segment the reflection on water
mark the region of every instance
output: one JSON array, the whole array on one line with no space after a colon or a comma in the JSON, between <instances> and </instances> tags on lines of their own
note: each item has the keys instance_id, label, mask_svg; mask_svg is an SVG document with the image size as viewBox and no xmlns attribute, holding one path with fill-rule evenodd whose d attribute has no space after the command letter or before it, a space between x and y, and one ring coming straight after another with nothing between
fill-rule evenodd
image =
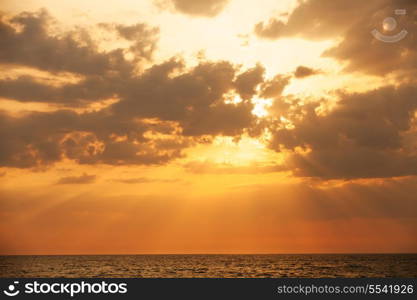
<instances>
[{"instance_id":1,"label":"reflection on water","mask_svg":"<svg viewBox=\"0 0 417 300\"><path fill-rule=\"evenodd\" d=\"M319 255L310 255L303 255L110 255L88 256L0 256L0 277L166 277L170 278L179 277L212 277L216 278L229 277L381 277L417 277L417 254L361 255L356 254L348 255L333 254Z\"/></svg>"}]
</instances>

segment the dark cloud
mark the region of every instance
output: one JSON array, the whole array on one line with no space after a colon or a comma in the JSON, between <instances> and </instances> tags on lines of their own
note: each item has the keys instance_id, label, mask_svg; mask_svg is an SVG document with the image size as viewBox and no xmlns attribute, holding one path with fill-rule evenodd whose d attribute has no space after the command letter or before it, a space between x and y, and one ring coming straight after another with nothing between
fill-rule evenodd
<instances>
[{"instance_id":1,"label":"dark cloud","mask_svg":"<svg viewBox=\"0 0 417 300\"><path fill-rule=\"evenodd\" d=\"M214 106L200 111L182 122L182 125L184 129L183 133L190 136L211 135L238 136L244 133L244 129L251 127L255 119L256 119L252 113L253 107L252 103L234 104L226 104L220 103Z\"/></svg>"},{"instance_id":2,"label":"dark cloud","mask_svg":"<svg viewBox=\"0 0 417 300\"><path fill-rule=\"evenodd\" d=\"M1 138L8 141L7 145L0 150L0 163L5 166L24 167L33 167L51 164L66 157L80 163L133 164L162 164L183 155L181 150L198 141L200 136L211 135L239 136L253 126L257 119L252 113L253 105L248 99L238 103L226 103L226 94L234 90L236 85L236 67L226 62L205 62L189 70L185 70L182 62L172 60L162 64L153 66L140 76L129 77L113 91L111 83L101 93L77 87L88 85L88 80L61 87L45 87L29 78L23 77L3 84L1 91L10 98L17 98L21 101L43 101L44 97L55 103L73 104L87 98L99 98L117 91L119 101L99 111L80 114L70 110L61 110L49 113L31 113L18 117L13 117L4 112L0 116L1 127L0 134ZM162 138L153 138L148 135L162 135ZM28 90L22 90L19 86L26 86ZM148 123L149 118L154 120L152 124Z\"/></svg>"},{"instance_id":3,"label":"dark cloud","mask_svg":"<svg viewBox=\"0 0 417 300\"><path fill-rule=\"evenodd\" d=\"M311 68L304 66L298 66L294 72L294 76L297 78L303 78L319 74L321 73L321 71L316 69Z\"/></svg>"},{"instance_id":4,"label":"dark cloud","mask_svg":"<svg viewBox=\"0 0 417 300\"><path fill-rule=\"evenodd\" d=\"M87 75L100 75L117 72L120 76L131 73L133 69L132 64L124 58L124 49L117 49L107 52L100 52L97 46L86 31L79 28L76 30L60 34L55 34L51 33L50 23L54 20L45 9L35 13L24 12L7 19L3 16L0 25L0 38L2 41L2 46L0 49L0 62L4 64L13 64L29 66L43 70L54 72L60 72L64 71ZM143 49L135 53L144 54L147 58L151 53L147 50L153 42L154 31L145 29L147 27L140 27L141 32L136 34L146 36L145 40L150 42L142 45Z\"/></svg>"},{"instance_id":5,"label":"dark cloud","mask_svg":"<svg viewBox=\"0 0 417 300\"><path fill-rule=\"evenodd\" d=\"M271 147L277 150L289 149L294 152L288 156L287 166L292 169L297 176L306 176L326 178L355 178L404 176L417 174L417 145L414 139L417 129L415 115L417 108L415 97L417 90L416 86L386 87L364 93L341 94L340 99L335 108L325 114L318 114L317 109L320 103L313 103L300 106L299 102L287 103L274 108L292 122L293 128L287 128L282 123L273 128L273 138L271 142Z\"/></svg>"},{"instance_id":6,"label":"dark cloud","mask_svg":"<svg viewBox=\"0 0 417 300\"><path fill-rule=\"evenodd\" d=\"M8 78L0 79L0 97L11 99L21 102L37 102L59 104L65 106L81 106L89 103L106 99L116 94L114 83L110 78L106 78L99 76L90 76L77 83L60 85L60 86L49 85L45 83L38 82L34 76L24 75L17 78Z\"/></svg>"},{"instance_id":7,"label":"dark cloud","mask_svg":"<svg viewBox=\"0 0 417 300\"><path fill-rule=\"evenodd\" d=\"M330 37L343 36L346 30L363 18L369 17L375 10L389 0L367 0L369 1L355 0L348 1L340 0L308 0L306 1L299 1L299 5L295 9L288 17L287 21L277 18L272 18L267 22L258 23L255 27L255 32L259 37L273 39L295 36L313 39L325 39Z\"/></svg>"},{"instance_id":8,"label":"dark cloud","mask_svg":"<svg viewBox=\"0 0 417 300\"><path fill-rule=\"evenodd\" d=\"M0 112L0 138L6 142L0 149L0 166L26 168L49 166L66 158L82 164L141 165L163 164L184 156L184 149L201 142L206 143L216 135L231 136L237 138L246 133L253 137L259 136L267 126L272 134L271 146L274 150L291 152L284 166L273 166L250 168L264 172L291 170L297 176L337 178L390 177L417 174L416 127L414 114L417 107L415 86L387 87L365 93L343 94L334 109L324 113L318 113L321 102L308 102L281 96L292 76L279 75L269 80L264 80L264 68L259 65L245 71L227 61L203 61L189 69L181 59L171 59L138 72L123 58L122 64L108 65L97 74L72 67L59 68L47 60L37 63L19 55L13 58L8 57L7 63L34 67L54 72L65 71L80 73L83 77L78 82L59 85L49 85L30 76L12 78L6 77L0 81L0 96L24 102L40 102L76 106L113 97L116 102L98 111L80 113L67 109L50 112L31 112L18 116ZM36 41L41 45L50 43L60 49L63 37L50 36L41 20L49 18L42 13L34 14L24 13L10 20L23 23L22 31L18 31L6 22L1 23L0 35L23 42L19 36L33 30L43 36ZM148 38L140 39L140 32L146 32L153 37L157 32L150 32L144 24L124 26L115 24L101 25L114 31L123 38L133 42L132 47L139 47L138 57L146 56L153 43L147 43ZM256 97L276 99L271 110L278 120L257 118L252 112L254 106L250 99ZM300 78L319 72L300 65L294 75ZM92 54L86 57L111 57L113 52L99 53L93 44L87 44ZM243 101L231 104L229 97L237 92ZM249 172L249 170L233 170L216 168L216 172ZM12 53L0 49L0 61ZM77 52L85 46L78 45Z\"/></svg>"},{"instance_id":9,"label":"dark cloud","mask_svg":"<svg viewBox=\"0 0 417 300\"><path fill-rule=\"evenodd\" d=\"M63 106L67 108L51 112L31 112L15 117L5 112L0 112L0 139L9 141L0 151L0 165L21 168L47 166L66 158L82 164L161 164L183 156L183 149L201 141L205 142L215 135L221 135L237 137L251 130L258 120L252 113L253 105L249 99L255 95L257 87L263 83L264 68L259 65L249 70L242 70L237 66L225 61L204 61L192 68L186 68L184 62L179 59L172 59L140 71L136 70L139 60L126 61L123 48L108 52L100 52L87 33L81 30L57 35L51 33L50 26L51 18L45 10L37 13L22 13L13 17L4 18L0 24L0 35L7 46L0 49L0 62L39 69L59 75L68 72L81 74L81 79L74 83L52 84L29 74L18 77L5 76L0 81L0 96L22 102L39 102ZM98 25L107 30L114 31L122 38L132 42L129 50L138 58L149 59L154 49L157 30L140 23L128 26L110 23ZM68 109L112 98L115 102L98 111L79 113ZM227 103L229 95L236 92L242 95L243 101L239 103Z\"/></svg>"},{"instance_id":10,"label":"dark cloud","mask_svg":"<svg viewBox=\"0 0 417 300\"><path fill-rule=\"evenodd\" d=\"M149 124L135 119L127 120L121 119L105 111L79 114L69 110L62 110L48 113L39 112L29 113L19 117L13 117L4 112L0 113L0 139L9 141L0 150L0 165L5 166L23 168L48 166L64 158L68 158L82 164L95 164L100 163L117 165L122 164L162 164L172 159L182 156L182 149L189 146L191 141L175 134L174 129L171 124ZM145 137L145 134L157 135L161 133L162 137Z\"/></svg>"},{"instance_id":11,"label":"dark cloud","mask_svg":"<svg viewBox=\"0 0 417 300\"><path fill-rule=\"evenodd\" d=\"M122 100L110 108L117 114L127 117L158 118L162 120L178 122L183 130L183 134L188 136L211 135L227 135L232 136L241 134L247 128L251 126L255 119L252 113L253 106L250 100L235 104L231 103L225 104L225 95L236 87L235 73L237 68L228 62L204 62L186 72L181 72L184 68L183 62L171 60L162 64L153 66L139 78L126 83L126 87L121 93ZM177 72L181 73L173 76Z\"/></svg>"},{"instance_id":12,"label":"dark cloud","mask_svg":"<svg viewBox=\"0 0 417 300\"><path fill-rule=\"evenodd\" d=\"M260 96L263 98L274 98L280 96L285 88L290 82L290 77L285 75L276 75L274 78L268 81L264 82L261 86Z\"/></svg>"},{"instance_id":13,"label":"dark cloud","mask_svg":"<svg viewBox=\"0 0 417 300\"><path fill-rule=\"evenodd\" d=\"M413 0L375 0L367 1L355 0L351 1L337 0L301 0L299 5L289 16L287 22L273 17L269 22L262 22L256 25L255 32L260 38L277 39L287 37L300 37L308 39L342 38L340 44L326 51L323 56L336 58L347 65L345 70L349 72L358 71L383 76L392 72L396 73L400 80L414 80L417 69L417 41L415 33L417 29L417 2ZM401 41L394 43L388 43L382 42L373 37L371 33L375 29L388 36L397 34L403 29L408 31L408 35ZM388 17L393 17L399 25L391 32L383 29L383 20ZM395 15L395 9L405 9L407 14L403 16Z\"/></svg>"},{"instance_id":14,"label":"dark cloud","mask_svg":"<svg viewBox=\"0 0 417 300\"><path fill-rule=\"evenodd\" d=\"M159 1L159 6L163 8L168 7L166 6L172 5L176 11L193 16L204 17L213 17L219 14L224 8L229 1L230 0L166 0L164 1Z\"/></svg>"},{"instance_id":15,"label":"dark cloud","mask_svg":"<svg viewBox=\"0 0 417 300\"><path fill-rule=\"evenodd\" d=\"M131 25L126 25L111 23L100 23L99 26L108 29L116 31L120 37L133 43L128 49L131 53L135 54L135 58L145 58L151 60L157 44L157 37L159 33L159 28L152 28L147 25L143 23L139 23Z\"/></svg>"},{"instance_id":16,"label":"dark cloud","mask_svg":"<svg viewBox=\"0 0 417 300\"><path fill-rule=\"evenodd\" d=\"M256 90L257 86L263 82L265 78L263 78L265 71L264 67L260 65L255 66L257 67L252 68L241 74L237 77L235 83L237 92L240 94L241 98L246 100L252 98L256 94Z\"/></svg>"},{"instance_id":17,"label":"dark cloud","mask_svg":"<svg viewBox=\"0 0 417 300\"><path fill-rule=\"evenodd\" d=\"M417 38L415 32L417 32L417 2L412 0L402 0L400 1L391 1L369 16L352 25L345 35L341 43L325 52L323 56L333 57L347 64L346 71L351 72L356 71L365 72L373 75L384 76L390 73L394 73L399 75L399 80L415 79L417 72ZM407 30L408 32L404 39L394 43L388 43L378 40L371 35L371 31L376 30L385 35L389 36L397 34L402 30ZM384 18L392 16L398 24L396 29L392 31L384 31L383 24ZM398 8L405 9L407 14L403 16L398 16L393 13Z\"/></svg>"},{"instance_id":18,"label":"dark cloud","mask_svg":"<svg viewBox=\"0 0 417 300\"><path fill-rule=\"evenodd\" d=\"M417 70L417 45L415 40L417 3L411 0L351 1L329 1L310 0L302 2L288 17L287 23L275 18L269 23L261 23L256 26L256 33L261 37L273 39L294 36L310 39L342 38L339 44L325 52L324 56L335 58L346 65L345 71L352 72L357 71L382 76L392 73L398 80L400 87L384 87L374 91L351 94L340 94L340 99L334 109L324 113L319 113L319 107L327 105L325 99L314 102L278 97L271 110L290 121L278 121L272 126L273 136L271 147L279 151L286 149L291 149L286 165L298 176L329 178L359 178L404 176L417 174L417 150L415 140L417 127L415 119L416 103L415 75ZM384 43L374 38L371 33L374 28L386 34L394 34L405 28L409 32L406 38L396 43ZM382 26L384 18L393 16L398 21L398 28L392 32L384 32ZM316 72L308 68L299 67L294 75L299 78ZM399 8L407 10L406 16L395 16L394 11Z\"/></svg>"},{"instance_id":19,"label":"dark cloud","mask_svg":"<svg viewBox=\"0 0 417 300\"><path fill-rule=\"evenodd\" d=\"M233 66L226 62L213 63L209 62L201 64L187 72L180 72L185 70L183 62L175 60L171 60L159 65L154 65L139 78L135 78L125 83L125 87L122 92L122 99L119 103L115 104L113 109L117 112L127 115L141 117L157 117L162 119L175 121L183 119L188 115L201 108L209 106L220 100L223 94L233 87L233 81L235 74L235 70ZM175 76L171 75L176 72L181 74Z\"/></svg>"},{"instance_id":20,"label":"dark cloud","mask_svg":"<svg viewBox=\"0 0 417 300\"><path fill-rule=\"evenodd\" d=\"M142 23L127 26L118 24L98 24L101 26L115 31L123 38L132 42L128 48L120 48L107 52L99 51L98 45L93 41L88 32L78 27L71 31L58 34L52 30L52 23L56 22L45 9L35 13L24 12L14 16L3 16L0 20L0 37L2 44L0 51L0 63L7 65L18 65L43 70L64 77L63 72L77 73L83 77L79 82L57 86L37 81L35 77L28 74L17 78L7 77L0 80L0 96L11 99L24 102L38 102L53 103L68 106L78 106L91 102L105 99L117 94L124 81L135 76L138 67L146 60L151 60L157 44L158 29L150 27ZM128 52L134 55L130 61L124 57Z\"/></svg>"},{"instance_id":21,"label":"dark cloud","mask_svg":"<svg viewBox=\"0 0 417 300\"><path fill-rule=\"evenodd\" d=\"M89 175L85 173L82 175L78 176L74 176L64 177L60 178L57 182L57 184L89 184L94 183L96 179L96 175Z\"/></svg>"},{"instance_id":22,"label":"dark cloud","mask_svg":"<svg viewBox=\"0 0 417 300\"><path fill-rule=\"evenodd\" d=\"M0 137L8 142L0 151L0 164L4 166L24 168L46 166L67 158L82 164L95 164L100 163L117 165L126 164L162 164L183 156L183 149L199 142L200 136L217 135L239 136L252 127L257 118L251 113L254 105L246 100L238 104L225 103L225 94L235 89L235 69L231 64L224 62L207 62L185 72L181 62L169 61L160 65L154 65L141 76L127 79L118 93L121 100L99 111L84 113L77 113L71 110L60 110L52 112L35 112L16 117L3 112L0 115ZM50 89L50 94L45 90L40 89L37 83L27 80L26 84L30 83L37 87L31 95L28 91L20 91L17 87L2 89L4 93L13 91L21 100L47 97L58 100L71 94L58 91L64 87ZM173 76L173 71L180 71L177 75ZM77 101L75 95L71 101Z\"/></svg>"}]
</instances>

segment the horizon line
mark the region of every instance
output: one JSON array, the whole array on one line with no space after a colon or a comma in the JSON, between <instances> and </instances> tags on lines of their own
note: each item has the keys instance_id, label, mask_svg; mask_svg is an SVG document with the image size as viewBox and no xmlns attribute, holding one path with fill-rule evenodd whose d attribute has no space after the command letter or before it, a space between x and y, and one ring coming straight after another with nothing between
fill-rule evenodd
<instances>
[{"instance_id":1,"label":"horizon line","mask_svg":"<svg viewBox=\"0 0 417 300\"><path fill-rule=\"evenodd\" d=\"M118 253L103 253L91 254L93 253L85 254L80 253L68 254L70 253L64 254L4 254L0 253L0 256L129 256L162 255L397 255L406 254L417 255L417 252L317 252L283 253L238 253L240 252L232 253L161 253L126 253L122 254Z\"/></svg>"}]
</instances>

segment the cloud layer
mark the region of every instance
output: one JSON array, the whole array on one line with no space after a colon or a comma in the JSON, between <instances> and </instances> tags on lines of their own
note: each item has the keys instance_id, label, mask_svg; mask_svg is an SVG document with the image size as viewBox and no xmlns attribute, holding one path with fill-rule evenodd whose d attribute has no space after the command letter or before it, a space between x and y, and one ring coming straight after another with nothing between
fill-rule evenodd
<instances>
[{"instance_id":1,"label":"cloud layer","mask_svg":"<svg viewBox=\"0 0 417 300\"><path fill-rule=\"evenodd\" d=\"M417 130L415 113L417 109L417 102L415 98L417 91L416 86L408 86L394 87L390 86L364 93L340 94L338 102L334 108L325 113L319 113L317 109L322 103L316 102L301 106L297 100L285 102L282 98L275 106L277 111L283 115L292 122L293 128L284 127L277 123L272 130L273 136L270 146L278 151L288 149L292 151L287 162L290 168L299 176L330 178L350 178L387 177L413 175L417 175L417 155L415 138Z\"/></svg>"},{"instance_id":2,"label":"cloud layer","mask_svg":"<svg viewBox=\"0 0 417 300\"><path fill-rule=\"evenodd\" d=\"M341 38L341 43L325 52L324 56L332 57L347 64L347 71L358 71L383 76L391 72L400 73L400 76L415 77L417 62L416 37L414 33L417 29L416 17L417 13L417 3L412 0L375 0L365 1L355 0L351 1L335 0L302 0L292 13L288 16L288 20L273 18L266 22L261 22L256 25L254 31L259 38L274 39L293 37L300 37L305 39L318 40ZM375 29L386 35L393 35L404 29L409 32L408 36L397 43L389 44L380 41L371 36L371 31ZM384 31L383 24L386 17L394 17L398 25L393 32ZM401 16L395 15L395 9L400 9L406 10L406 15Z\"/></svg>"},{"instance_id":3,"label":"cloud layer","mask_svg":"<svg viewBox=\"0 0 417 300\"><path fill-rule=\"evenodd\" d=\"M395 45L377 44L370 35L365 15L370 9L385 14L393 8L391 1L373 2L354 1L347 3L304 1L293 11L283 30L273 38L302 35L306 38L324 38L336 35L336 29L344 28L341 42L324 54L348 62L347 70L366 72L382 76L387 72L402 72L403 76L396 86L387 86L361 93L338 92L338 100L335 106L329 106L330 99L300 99L290 96L282 96L283 90L291 81L291 75L278 74L271 78L265 78L265 67L259 64L246 70L228 61L215 61L201 60L194 66L189 66L179 56L155 64L153 54L157 49L159 29L140 23L125 25L113 23L101 23L97 26L127 42L127 47L104 51L87 30L77 29L67 32L55 32L50 24L55 21L45 10L2 17L0 35L5 44L0 50L0 63L13 67L26 67L60 77L77 76L75 81L54 84L40 80L33 72L22 76L3 75L0 79L0 96L17 102L47 104L54 108L51 112L27 112L16 115L3 110L0 114L0 138L9 142L0 150L0 166L28 168L49 166L63 160L71 160L79 164L144 165L164 164L184 156L187 148L213 140L217 136L230 136L238 139L246 134L255 138L267 133L272 137L266 143L272 149L285 154L286 161L272 170L292 171L295 176L329 178L365 178L417 175L416 132L416 90L412 74L417 67L413 35L403 42ZM271 99L270 117L258 118L253 112L255 107L253 99ZM321 70L299 65L294 74L295 79L320 74ZM111 103L100 109L76 110L111 99ZM412 17L414 12L412 3L404 0L402 3ZM321 26L335 23L334 29L325 31ZM316 14L323 17L317 26L317 19L307 17ZM300 21L305 19L314 23L307 25ZM308 25L311 31L301 30ZM330 14L337 7L337 15ZM180 5L192 5L186 1Z\"/></svg>"},{"instance_id":4,"label":"cloud layer","mask_svg":"<svg viewBox=\"0 0 417 300\"><path fill-rule=\"evenodd\" d=\"M70 72L83 76L80 81L57 86L38 81L36 76L26 75L15 78L7 77L0 81L0 96L22 102L39 102L73 108L112 98L117 102L101 110L81 113L70 109L63 109L50 112L29 112L19 116L13 116L4 111L0 115L1 128L0 132L1 138L9 141L0 154L0 165L25 168L51 164L66 158L80 163L135 164L161 164L182 156L182 150L196 142L200 137L217 135L238 136L254 124L256 118L251 112L254 106L249 100L255 93L256 86L263 81L263 69L258 66L239 75L239 67L225 61L212 62L206 61L190 69L185 68L185 63L179 59L173 59L157 64L138 74L134 65L143 59L150 60L155 46L155 36L159 31L142 24L124 26L116 24L99 24L107 30L115 30L124 38L134 43L126 49L117 49L107 52L100 51L87 32L82 32L82 39L75 38L76 33L64 33L60 38L49 32L48 22L53 18L45 10L37 13L23 13L3 21L0 33L7 46L1 49L0 62L33 68L50 72ZM241 94L244 99L241 103L226 103L226 95L234 91ZM125 59L125 52L134 53L134 61ZM17 24L22 30L16 29Z\"/></svg>"}]
</instances>

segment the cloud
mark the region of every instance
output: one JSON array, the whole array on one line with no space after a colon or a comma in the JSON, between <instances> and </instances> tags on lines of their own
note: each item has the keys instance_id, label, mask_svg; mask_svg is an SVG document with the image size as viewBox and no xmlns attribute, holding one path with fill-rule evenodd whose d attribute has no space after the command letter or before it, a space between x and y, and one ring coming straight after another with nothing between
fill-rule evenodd
<instances>
[{"instance_id":1,"label":"cloud","mask_svg":"<svg viewBox=\"0 0 417 300\"><path fill-rule=\"evenodd\" d=\"M166 0L157 2L157 5L162 8L166 8L166 7L171 5L178 12L193 16L202 17L213 17L219 14L225 7L228 4L229 0Z\"/></svg>"},{"instance_id":2,"label":"cloud","mask_svg":"<svg viewBox=\"0 0 417 300\"><path fill-rule=\"evenodd\" d=\"M9 142L0 149L0 165L11 167L26 168L47 166L66 158L81 164L96 164L101 163L118 165L125 164L162 164L172 159L182 156L181 150L190 145L191 141L175 134L174 129L171 125L162 123L150 124L133 119L127 120L103 111L79 114L70 110L60 110L52 112L32 112L18 117L10 115L4 112L0 113L0 137ZM152 136L145 137L145 133Z\"/></svg>"},{"instance_id":3,"label":"cloud","mask_svg":"<svg viewBox=\"0 0 417 300\"><path fill-rule=\"evenodd\" d=\"M385 76L390 73L397 75L399 81L410 80L414 80L417 70L417 39L415 33L417 30L417 2L410 0L403 0L399 1L389 1L386 5L381 7L367 18L363 18L351 26L340 43L334 47L326 51L323 56L335 58L343 63L347 65L344 71L351 72L362 72L379 76ZM372 36L370 32L376 29L388 36L396 34L403 30L407 30L408 34L405 38L395 43L386 43L378 40ZM398 24L396 29L391 32L384 31L383 26L383 21L387 16L391 16L395 18ZM406 10L407 14L404 16L396 16L393 11L397 8L401 8Z\"/></svg>"},{"instance_id":4,"label":"cloud","mask_svg":"<svg viewBox=\"0 0 417 300\"><path fill-rule=\"evenodd\" d=\"M369 17L375 10L389 0L371 0L367 1L355 0L350 1L338 0L309 0L305 1L299 1L299 5L290 14L287 21L279 18L271 18L269 21L256 24L255 28L255 32L260 38L277 39L287 37L301 37L311 39L325 39L339 36L343 36L348 29L359 20Z\"/></svg>"},{"instance_id":5,"label":"cloud","mask_svg":"<svg viewBox=\"0 0 417 300\"><path fill-rule=\"evenodd\" d=\"M24 167L33 167L52 164L66 157L79 163L134 164L163 164L183 155L181 150L198 141L199 137L207 135L239 136L255 124L257 118L252 114L253 104L247 100L237 103L226 103L226 94L234 91L236 84L236 67L227 62L204 62L189 70L185 70L182 61L171 60L158 65L154 65L139 76L128 77L118 83L117 93L119 101L99 111L84 113L77 113L69 109L50 112L34 112L19 116L12 116L5 112L0 113L0 120L4 125L4 130L0 130L0 136L9 142L0 153L0 164L5 166ZM68 105L75 104L81 97L76 96L78 88L83 83L57 88L41 88L38 84L26 78L19 78L16 84L4 84L1 92L12 94L21 100L44 100L43 96ZM109 90L103 89L103 93L111 93L112 89L110 84ZM22 91L19 86L28 86L27 90ZM74 92L63 92L58 89L67 89ZM84 89L80 87L79 94L84 93ZM89 95L94 99L100 96ZM150 118L155 121L149 123Z\"/></svg>"},{"instance_id":6,"label":"cloud","mask_svg":"<svg viewBox=\"0 0 417 300\"><path fill-rule=\"evenodd\" d=\"M87 43L78 44L72 55L78 54L86 64L98 61L107 61L104 68L86 72L67 61L61 68L54 60L23 57L18 51L15 57L6 49L0 49L0 59L12 64L34 67L52 72L74 72L82 75L78 82L59 85L49 85L27 74L16 78L4 77L0 82L0 96L23 102L39 102L62 105L68 107L50 112L27 112L16 116L4 111L0 112L0 138L8 142L0 149L0 166L23 168L46 167L65 159L81 164L139 165L160 165L184 157L186 148L209 141L215 136L230 136L238 138L245 133L256 138L267 127L272 136L269 146L277 151L283 151L288 155L284 166L265 166L244 170L196 166L189 168L195 172L199 169L209 172L253 172L253 169L265 172L291 170L296 176L325 178L358 178L404 176L416 174L417 155L415 149L416 126L415 119L416 104L413 97L416 93L415 86L404 84L398 87L386 87L363 93L339 93L339 101L333 110L319 112L326 101L304 101L281 95L292 77L288 75L278 75L269 80L264 79L265 70L260 64L246 70L227 61L200 61L198 65L189 67L179 58L173 58L134 73L135 67L124 58L116 63L113 59L114 52L99 52L95 44L87 39ZM25 46L23 37L33 31L40 48L52 44L64 54L69 50L63 46L79 42L72 32L59 36L49 34L47 21L50 17L45 11L34 14L23 13L0 23L2 35L12 44ZM109 23L100 25L132 43L130 47L138 47L137 56L146 58L153 50L153 39L158 32L143 24L123 25ZM259 119L252 113L254 97L274 99L271 118ZM116 101L99 110L81 113L68 108L104 100L111 97ZM299 65L294 74L297 79L321 72ZM242 101L233 104L228 99L239 94ZM23 25L22 30L16 30L10 23ZM329 55L339 55L336 50L329 50ZM65 36L70 42L62 44ZM352 54L352 63L358 57Z\"/></svg>"},{"instance_id":7,"label":"cloud","mask_svg":"<svg viewBox=\"0 0 417 300\"><path fill-rule=\"evenodd\" d=\"M57 184L89 184L94 183L96 179L96 175L89 175L85 173L82 175L78 176L74 176L64 177L60 178L57 182Z\"/></svg>"},{"instance_id":8,"label":"cloud","mask_svg":"<svg viewBox=\"0 0 417 300\"><path fill-rule=\"evenodd\" d=\"M65 84L61 86L54 86L39 82L33 77L26 74L16 78L8 78L0 79L0 97L11 99L21 102L35 102L57 104L69 107L72 106L76 107L85 105L93 102L102 100L113 96L115 92L114 87L114 81L110 79L99 76L90 76L77 83L71 84Z\"/></svg>"},{"instance_id":9,"label":"cloud","mask_svg":"<svg viewBox=\"0 0 417 300\"><path fill-rule=\"evenodd\" d=\"M80 113L67 109L50 112L31 112L18 116L13 116L4 111L0 113L0 121L3 125L0 130L0 137L9 142L0 150L0 165L4 166L24 168L46 166L67 158L82 164L95 164L100 163L117 165L124 164L162 164L183 156L182 150L198 142L201 136L210 135L240 136L256 122L256 117L251 113L253 105L249 100L234 104L225 102L226 94L234 90L236 68L228 62L205 62L189 70L185 70L182 62L171 60L158 65L152 66L140 76L128 77L117 90L119 101L99 111ZM20 85L29 87L32 83L33 94L28 90L22 91L12 84L3 86L3 93L15 93L21 100L38 94L39 100L43 99L40 94L48 96L47 89L40 92L36 82L19 79ZM68 93L59 92L52 87L50 97L61 100L60 95L68 97L64 104L74 103L78 98ZM74 86L65 86L69 90L78 91Z\"/></svg>"},{"instance_id":10,"label":"cloud","mask_svg":"<svg viewBox=\"0 0 417 300\"><path fill-rule=\"evenodd\" d=\"M63 72L76 74L82 78L79 82L56 86L37 81L34 75L28 74L15 78L5 76L0 81L0 96L22 102L36 102L53 103L68 106L78 106L109 98L117 94L119 88L126 79L134 77L137 69L145 61L150 61L156 48L158 34L159 30L140 23L132 25L108 24L99 24L99 26L116 31L123 38L132 42L127 48L118 48L106 52L99 50L99 45L93 39L87 31L79 27L72 30L58 33L53 30L52 24L57 22L45 9L37 12L24 12L13 16L5 15L0 18L0 38L4 44L0 50L0 63L11 66L22 66L40 70L63 76ZM134 55L130 61L124 57L129 53Z\"/></svg>"},{"instance_id":11,"label":"cloud","mask_svg":"<svg viewBox=\"0 0 417 300\"><path fill-rule=\"evenodd\" d=\"M0 38L3 42L0 52L0 62L6 64L14 64L28 66L52 72L61 72L66 71L86 75L110 75L116 72L120 75L129 74L133 69L132 64L124 58L124 50L120 48L106 52L102 52L98 50L98 46L86 31L80 28L61 34L55 34L51 33L50 23L54 20L45 9L35 13L25 12L21 13L10 18L2 17L0 24ZM150 47L153 49L155 30L148 30L146 26L141 26L134 29L141 30L136 35L143 35L141 41L147 41L142 44L142 49L135 54L143 55L143 58L149 58L150 52L146 49ZM21 30L16 30L17 26Z\"/></svg>"},{"instance_id":12,"label":"cloud","mask_svg":"<svg viewBox=\"0 0 417 300\"><path fill-rule=\"evenodd\" d=\"M157 39L159 32L159 28L154 27L150 27L144 23L139 23L131 25L126 25L114 23L101 23L98 25L106 29L116 31L120 37L124 39L134 43L127 49L136 56L134 58L146 58L147 60L151 60L154 52L157 47Z\"/></svg>"},{"instance_id":13,"label":"cloud","mask_svg":"<svg viewBox=\"0 0 417 300\"><path fill-rule=\"evenodd\" d=\"M287 21L279 18L273 18L266 22L258 23L255 27L255 32L260 38L275 39L290 37L300 37L305 39L318 40L340 38L341 42L325 52L322 56L335 58L346 65L345 71L350 72L358 71L374 75L383 76L389 73L396 73L398 80L414 80L417 69L417 40L415 34L417 27L416 17L417 11L417 3L413 0L375 0L365 1L355 0L351 1L335 0L309 0L300 2L298 6L290 14ZM371 33L375 29L386 35L393 35L399 33L402 29L407 30L409 34L402 40L396 43L384 43L374 38ZM394 17L398 24L396 29L392 32L383 31L383 20L388 17ZM405 16L398 16L393 13L398 8L405 9L407 13Z\"/></svg>"},{"instance_id":14,"label":"cloud","mask_svg":"<svg viewBox=\"0 0 417 300\"><path fill-rule=\"evenodd\" d=\"M319 74L321 73L321 70L314 69L304 66L298 66L294 72L294 76L297 78L303 78Z\"/></svg>"},{"instance_id":15,"label":"cloud","mask_svg":"<svg viewBox=\"0 0 417 300\"><path fill-rule=\"evenodd\" d=\"M415 97L417 90L416 86L407 86L395 87L390 86L363 93L341 94L335 108L325 113L319 113L317 109L322 102L306 104L300 107L300 103L296 101L281 105L277 108L292 124L291 128L286 127L283 123L277 124L272 128L273 136L271 143L272 148L279 151L291 150L286 163L296 176L318 177L326 179L337 178L359 178L404 176L417 174L417 155L415 138L417 133L417 126L415 116L417 109L417 103Z\"/></svg>"},{"instance_id":16,"label":"cloud","mask_svg":"<svg viewBox=\"0 0 417 300\"><path fill-rule=\"evenodd\" d=\"M264 78L265 68L258 64L257 66L253 68L248 70L241 74L236 78L235 84L237 92L240 94L241 98L245 100L250 99L256 94L256 90L257 86L263 82Z\"/></svg>"},{"instance_id":17,"label":"cloud","mask_svg":"<svg viewBox=\"0 0 417 300\"><path fill-rule=\"evenodd\" d=\"M44 10L35 13L21 13L15 16L5 16L0 23L0 35L7 46L0 49L0 62L33 68L59 75L63 72L77 73L80 78L77 82L68 82L58 85L39 80L36 76L30 73L16 77L4 76L0 81L0 96L22 102L39 102L47 104L60 105L59 110L48 112L28 112L14 116L4 111L0 112L0 138L9 142L0 150L0 166L27 168L49 166L63 159L70 159L81 164L110 164L114 165L133 164L164 164L184 155L182 150L210 137L220 135L237 137L251 130L254 135L253 127L257 124L257 117L251 113L254 106L250 99L256 94L256 88L263 84L264 68L259 65L246 71L227 61L203 61L196 66L187 68L185 62L178 58L173 58L140 70L136 69L142 59L149 59L155 47L155 38L159 31L142 23L127 25L109 23L99 24L106 32L110 31L131 42L130 48L113 50L109 52L100 52L96 44L85 31L79 28L58 35L51 33L50 23L53 18ZM113 103L99 110L81 113L70 109L113 98ZM236 103L226 102L233 93L241 93L243 101ZM125 50L134 53L135 58L129 61L124 58Z\"/></svg>"},{"instance_id":18,"label":"cloud","mask_svg":"<svg viewBox=\"0 0 417 300\"><path fill-rule=\"evenodd\" d=\"M263 83L261 86L260 96L263 98L274 98L280 96L285 88L290 82L290 77L286 75L279 75L281 74L277 75L272 79Z\"/></svg>"},{"instance_id":19,"label":"cloud","mask_svg":"<svg viewBox=\"0 0 417 300\"><path fill-rule=\"evenodd\" d=\"M114 113L127 117L158 118L162 120L178 122L182 129L182 133L186 136L217 135L224 135L233 136L242 134L245 128L249 128L256 119L252 113L253 105L250 101L243 101L237 104L225 103L226 94L233 91L239 78L235 79L237 68L230 63L225 61L215 62L203 62L195 67L184 72L184 63L176 60L171 60L158 65L154 65L140 77L127 82L120 94L121 100L110 107ZM177 75L171 74L180 73Z\"/></svg>"}]
</instances>

